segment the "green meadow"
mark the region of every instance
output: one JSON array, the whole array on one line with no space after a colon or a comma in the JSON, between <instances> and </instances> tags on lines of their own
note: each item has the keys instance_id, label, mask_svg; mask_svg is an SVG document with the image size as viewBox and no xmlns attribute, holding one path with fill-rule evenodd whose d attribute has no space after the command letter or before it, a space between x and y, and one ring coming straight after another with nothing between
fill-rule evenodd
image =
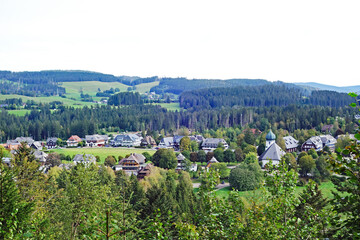
<instances>
[{"instance_id":1,"label":"green meadow","mask_svg":"<svg viewBox=\"0 0 360 240\"><path fill-rule=\"evenodd\" d=\"M134 153L138 153L140 154L144 152L148 152L152 156L155 152L155 150L148 149L130 148L125 148L117 147L119 148L107 147L101 147L97 148L68 148L54 149L49 151L51 152L55 152L61 154L69 155L72 157L73 155L80 154L91 154L95 156L99 156L100 158L100 163L104 162L106 157L109 156L115 156L117 159L119 155L120 156L124 157L129 154Z\"/></svg>"}]
</instances>

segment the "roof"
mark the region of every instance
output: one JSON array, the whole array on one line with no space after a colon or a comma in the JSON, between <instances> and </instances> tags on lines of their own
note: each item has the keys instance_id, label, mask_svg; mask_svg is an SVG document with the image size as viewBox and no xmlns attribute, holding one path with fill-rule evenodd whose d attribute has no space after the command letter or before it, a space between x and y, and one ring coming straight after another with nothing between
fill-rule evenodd
<instances>
[{"instance_id":1,"label":"roof","mask_svg":"<svg viewBox=\"0 0 360 240\"><path fill-rule=\"evenodd\" d=\"M322 128L323 133L325 131L330 131L333 127L333 125L331 124L329 125L324 125Z\"/></svg>"},{"instance_id":2,"label":"roof","mask_svg":"<svg viewBox=\"0 0 360 240\"><path fill-rule=\"evenodd\" d=\"M74 162L95 162L96 160L96 159L93 155L89 154L85 154L85 161L84 158L84 154L77 154L73 159Z\"/></svg>"},{"instance_id":3,"label":"roof","mask_svg":"<svg viewBox=\"0 0 360 240\"><path fill-rule=\"evenodd\" d=\"M320 135L321 140L323 144L333 144L337 143L337 141L333 136L329 135Z\"/></svg>"},{"instance_id":4,"label":"roof","mask_svg":"<svg viewBox=\"0 0 360 240\"><path fill-rule=\"evenodd\" d=\"M270 129L267 135L266 136L266 140L276 140L276 135L273 133L271 129Z\"/></svg>"},{"instance_id":5,"label":"roof","mask_svg":"<svg viewBox=\"0 0 360 240\"><path fill-rule=\"evenodd\" d=\"M202 144L202 146L205 146L207 144L213 144L218 145L220 143L226 143L226 141L224 139L220 138L208 138L204 140Z\"/></svg>"},{"instance_id":6,"label":"roof","mask_svg":"<svg viewBox=\"0 0 360 240\"><path fill-rule=\"evenodd\" d=\"M114 141L119 142L127 141L129 142L133 142L137 141L141 139L138 135L134 134L119 134L121 135L117 135L114 139Z\"/></svg>"},{"instance_id":7,"label":"roof","mask_svg":"<svg viewBox=\"0 0 360 240\"><path fill-rule=\"evenodd\" d=\"M82 140L79 136L75 135L73 135L66 141L72 141L81 142Z\"/></svg>"},{"instance_id":8,"label":"roof","mask_svg":"<svg viewBox=\"0 0 360 240\"><path fill-rule=\"evenodd\" d=\"M305 142L303 143L306 144L314 144L316 149L321 148L322 148L322 141L320 137L318 136L314 136L310 138Z\"/></svg>"},{"instance_id":9,"label":"roof","mask_svg":"<svg viewBox=\"0 0 360 240\"><path fill-rule=\"evenodd\" d=\"M25 142L29 145L31 145L34 141L32 137L18 137L14 140L18 142L18 143Z\"/></svg>"},{"instance_id":10,"label":"roof","mask_svg":"<svg viewBox=\"0 0 360 240\"><path fill-rule=\"evenodd\" d=\"M47 138L47 142L51 141L56 143L57 142L57 138L55 137L50 137L52 138Z\"/></svg>"},{"instance_id":11,"label":"roof","mask_svg":"<svg viewBox=\"0 0 360 240\"><path fill-rule=\"evenodd\" d=\"M37 141L36 141L34 142L33 142L32 146L33 146L37 149L42 149L42 147L41 142Z\"/></svg>"},{"instance_id":12,"label":"roof","mask_svg":"<svg viewBox=\"0 0 360 240\"><path fill-rule=\"evenodd\" d=\"M177 160L181 160L179 161L185 160L185 156L180 153L177 157Z\"/></svg>"},{"instance_id":13,"label":"roof","mask_svg":"<svg viewBox=\"0 0 360 240\"><path fill-rule=\"evenodd\" d=\"M174 143L178 143L179 144L181 140L184 136L177 135L176 134L173 138Z\"/></svg>"},{"instance_id":14,"label":"roof","mask_svg":"<svg viewBox=\"0 0 360 240\"><path fill-rule=\"evenodd\" d=\"M106 141L108 140L108 136L106 135L100 135L96 134L94 135L86 135L85 138L86 141L102 141L102 140Z\"/></svg>"},{"instance_id":15,"label":"roof","mask_svg":"<svg viewBox=\"0 0 360 240\"><path fill-rule=\"evenodd\" d=\"M285 142L285 146L287 150L288 149L297 148L299 144L298 143L300 142L291 136L286 136L284 137L283 138Z\"/></svg>"},{"instance_id":16,"label":"roof","mask_svg":"<svg viewBox=\"0 0 360 240\"><path fill-rule=\"evenodd\" d=\"M210 163L219 163L218 160L214 157L213 157L208 161L208 165Z\"/></svg>"},{"instance_id":17,"label":"roof","mask_svg":"<svg viewBox=\"0 0 360 240\"><path fill-rule=\"evenodd\" d=\"M130 161L135 161L139 164L141 164L145 163L145 157L141 154L133 153L127 158L123 158L119 163L120 166L123 162Z\"/></svg>"},{"instance_id":18,"label":"roof","mask_svg":"<svg viewBox=\"0 0 360 240\"><path fill-rule=\"evenodd\" d=\"M172 146L174 142L174 138L172 137L166 137L162 139L159 145L164 145L170 147Z\"/></svg>"},{"instance_id":19,"label":"roof","mask_svg":"<svg viewBox=\"0 0 360 240\"><path fill-rule=\"evenodd\" d=\"M286 155L285 154L285 152L275 143L274 143L270 145L270 146L259 158L260 162L262 160L275 160L280 161L282 156Z\"/></svg>"},{"instance_id":20,"label":"roof","mask_svg":"<svg viewBox=\"0 0 360 240\"><path fill-rule=\"evenodd\" d=\"M37 150L35 150L33 154L34 154L35 158L36 159L41 162L46 162L46 158L48 157L48 154L44 152Z\"/></svg>"}]
</instances>

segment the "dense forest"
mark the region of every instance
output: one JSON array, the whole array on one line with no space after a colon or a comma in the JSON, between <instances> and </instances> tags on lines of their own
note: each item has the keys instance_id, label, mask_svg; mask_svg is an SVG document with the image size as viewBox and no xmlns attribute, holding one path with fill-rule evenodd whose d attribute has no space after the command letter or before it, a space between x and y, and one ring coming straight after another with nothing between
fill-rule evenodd
<instances>
[{"instance_id":1,"label":"dense forest","mask_svg":"<svg viewBox=\"0 0 360 240\"><path fill-rule=\"evenodd\" d=\"M0 239L192 239L352 239L358 239L360 231L359 224L360 212L358 166L355 159L347 159L344 155L359 156L359 150L355 142L336 156L328 156L327 166L339 175L330 177L336 190L332 192L332 198L326 198L315 181L310 180L306 183L300 179L296 169L292 169L285 158L278 166L267 165L265 172L261 171L256 158L252 160L251 153L230 173L229 181L248 185L259 180L252 195L246 197L237 191L231 191L228 197L219 197L214 188L220 181L220 172L212 168L199 172L200 187L195 192L188 172L184 171L165 170L161 168L151 167L151 174L139 181L134 174L130 178L122 171L114 172L112 168L94 163L80 163L67 169L58 167L58 162L49 160L50 170L45 174L29 148L23 143L15 153L10 167L0 162ZM306 184L298 194L296 185ZM174 151L161 149L170 153L177 163ZM5 150L0 147L0 158L4 156ZM313 158L309 155L302 158Z\"/></svg>"},{"instance_id":2,"label":"dense forest","mask_svg":"<svg viewBox=\"0 0 360 240\"><path fill-rule=\"evenodd\" d=\"M19 136L32 136L37 140L45 139L54 136L62 138L67 138L74 134L78 135L82 137L88 134L93 134L103 129L111 127L115 127L122 131L133 131L150 130L159 131L163 130L167 133L172 133L181 127L185 127L202 132L209 129L216 129L222 127L241 127L247 124L251 127L259 127L264 119L272 125L276 125L291 132L297 129L308 129L315 128L320 129L321 124L327 123L328 119L343 118L345 123L350 123L355 113L349 107L339 108L335 108L316 106L302 106L292 105L284 107L273 106L271 107L243 107L201 110L195 111L178 111L172 112L155 105L145 105L143 104L118 107L105 106L77 108L71 108L60 106L57 111L51 112L49 106L42 107L40 110L32 110L31 113L24 116L16 116L8 113L4 109L0 114L0 136L3 141L7 139L13 139Z\"/></svg>"},{"instance_id":3,"label":"dense forest","mask_svg":"<svg viewBox=\"0 0 360 240\"><path fill-rule=\"evenodd\" d=\"M229 88L219 88L203 89L184 92L179 96L180 106L186 109L192 108L195 109L207 109L224 107L243 106L255 107L278 106L285 106L293 104L303 104L336 107L347 106L352 102L352 98L346 94L329 91L313 91L307 98L300 89L294 88L290 88L286 85L268 84L269 85L253 86L247 86L249 87L240 86Z\"/></svg>"},{"instance_id":4,"label":"dense forest","mask_svg":"<svg viewBox=\"0 0 360 240\"><path fill-rule=\"evenodd\" d=\"M133 105L142 104L143 102L139 93L138 92L132 93L134 92L121 92L119 93L118 93L109 97L108 101L108 105L113 105L117 106L126 105Z\"/></svg>"},{"instance_id":5,"label":"dense forest","mask_svg":"<svg viewBox=\"0 0 360 240\"><path fill-rule=\"evenodd\" d=\"M45 81L42 83L29 83L23 84L23 80L19 79L13 81L7 80L1 80L4 79L0 77L0 90L1 94L16 94L34 97L37 96L44 96L61 95L65 93L65 88L58 86L58 84L54 82L49 81Z\"/></svg>"},{"instance_id":6,"label":"dense forest","mask_svg":"<svg viewBox=\"0 0 360 240\"><path fill-rule=\"evenodd\" d=\"M289 88L293 88L301 90L304 94L308 94L311 92L307 89L302 87L297 86L293 84L281 82L270 82L266 80L260 79L239 79L219 80L199 79L195 79L191 80L184 78L162 78L158 86L152 87L154 88L150 89L158 94L166 93L170 93L179 94L185 91L189 91L201 89L220 88L230 88L238 86L246 86L244 87L253 86L275 85L278 86L285 86Z\"/></svg>"},{"instance_id":7,"label":"dense forest","mask_svg":"<svg viewBox=\"0 0 360 240\"><path fill-rule=\"evenodd\" d=\"M94 72L86 71L78 71L74 70L70 71L50 70L49 71L29 72L18 72L4 71L0 71L0 79L5 79L14 82L21 82L25 84L44 84L62 82L87 81L115 82L120 82L127 85L136 85L142 83L153 82L159 79L156 77L142 78L138 77L120 76L118 77L113 75Z\"/></svg>"}]
</instances>

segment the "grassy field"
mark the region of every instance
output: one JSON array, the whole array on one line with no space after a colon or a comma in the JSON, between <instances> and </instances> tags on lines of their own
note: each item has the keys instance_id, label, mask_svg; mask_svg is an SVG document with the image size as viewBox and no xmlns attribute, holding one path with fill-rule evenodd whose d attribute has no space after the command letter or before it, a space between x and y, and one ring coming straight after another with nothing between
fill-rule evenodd
<instances>
[{"instance_id":1,"label":"grassy field","mask_svg":"<svg viewBox=\"0 0 360 240\"><path fill-rule=\"evenodd\" d=\"M67 106L80 107L94 105L97 103L85 102L74 100L67 98L63 98L58 96L44 97L30 97L21 95L11 94L9 95L0 95L0 100L3 100L13 98L21 98L23 102L26 102L28 100L32 100L39 103L41 102L44 103L49 103L53 101L59 101L65 103L63 104Z\"/></svg>"},{"instance_id":2,"label":"grassy field","mask_svg":"<svg viewBox=\"0 0 360 240\"><path fill-rule=\"evenodd\" d=\"M95 156L99 156L101 160L100 163L103 163L106 157L110 155L111 156L115 156L117 159L119 155L120 156L124 157L128 154L133 153L140 153L147 152L151 155L155 154L155 150L144 149L128 148L120 148L105 147L101 148L67 148L57 149L51 150L51 152L55 152L60 154L63 153L63 154L72 156L78 154L91 154Z\"/></svg>"},{"instance_id":3,"label":"grassy field","mask_svg":"<svg viewBox=\"0 0 360 240\"><path fill-rule=\"evenodd\" d=\"M119 88L121 92L122 91L126 91L128 87L128 86L118 82L110 82L90 81L83 81L79 82L62 82L62 87L64 87L66 91L66 96L69 98L74 98L78 100L80 100L80 91L82 90L84 94L88 94L91 96L95 97L99 87L101 91L109 90L111 88Z\"/></svg>"},{"instance_id":4,"label":"grassy field","mask_svg":"<svg viewBox=\"0 0 360 240\"><path fill-rule=\"evenodd\" d=\"M334 185L331 181L327 181L329 182L323 182L319 187L322 192L323 196L329 199L333 199L333 195L330 191L335 190ZM255 190L251 191L242 191L238 194L246 199L256 198L254 199L260 198L261 190ZM232 191L230 187L226 187L222 189L216 191L217 196L222 197L227 197L231 191ZM296 187L296 194L299 195L305 188L306 187Z\"/></svg>"},{"instance_id":5,"label":"grassy field","mask_svg":"<svg viewBox=\"0 0 360 240\"><path fill-rule=\"evenodd\" d=\"M180 106L178 102L174 103L157 103L155 104L154 102L154 105L159 105L164 108L165 108L170 111L177 111L175 110L179 111L181 110Z\"/></svg>"},{"instance_id":6,"label":"grassy field","mask_svg":"<svg viewBox=\"0 0 360 240\"><path fill-rule=\"evenodd\" d=\"M31 112L31 110L26 109L22 109L20 110L8 110L9 115L10 114L13 114L17 116L25 116L26 114Z\"/></svg>"},{"instance_id":7,"label":"grassy field","mask_svg":"<svg viewBox=\"0 0 360 240\"><path fill-rule=\"evenodd\" d=\"M140 93L141 94L147 92L149 92L152 87L157 86L159 85L159 81L154 81L156 82L144 83L136 85L136 89L135 91Z\"/></svg>"}]
</instances>

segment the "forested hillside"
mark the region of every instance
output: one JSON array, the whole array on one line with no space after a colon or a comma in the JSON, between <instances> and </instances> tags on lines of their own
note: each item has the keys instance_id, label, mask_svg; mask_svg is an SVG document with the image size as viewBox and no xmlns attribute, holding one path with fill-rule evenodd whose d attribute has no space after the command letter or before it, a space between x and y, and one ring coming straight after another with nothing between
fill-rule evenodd
<instances>
[{"instance_id":1,"label":"forested hillside","mask_svg":"<svg viewBox=\"0 0 360 240\"><path fill-rule=\"evenodd\" d=\"M352 99L346 94L329 91L314 91L307 97L301 89L294 88L290 88L284 85L268 84L267 85L257 86L243 86L220 88L203 89L185 92L182 93L179 98L180 106L186 109L207 109L225 107L242 106L257 107L280 106L285 106L293 104L308 105L315 105L336 107L345 106L351 103Z\"/></svg>"},{"instance_id":2,"label":"forested hillside","mask_svg":"<svg viewBox=\"0 0 360 240\"><path fill-rule=\"evenodd\" d=\"M75 134L83 137L87 134L93 134L104 128L115 127L120 130L125 131L133 131L150 130L159 131L163 130L167 133L172 133L181 127L185 127L196 130L200 132L210 129L216 129L222 127L235 127L244 126L248 123L250 127L259 127L264 120L268 121L270 124L275 125L292 132L296 129L305 129L318 128L330 118L342 117L345 121L344 122L349 123L353 117L354 113L349 107L339 108L335 108L316 106L302 106L292 105L284 107L273 106L271 107L258 107L254 108L248 107L227 108L190 111L171 112L159 106L149 105L132 105L119 108L108 106L94 107L75 108L60 107L55 111L51 113L48 105L38 110L33 110L30 114L23 116L18 116L12 115L3 110L0 114L0 135L2 140L11 139L21 136L32 136L37 140L45 139L48 137L56 136L62 138L67 138ZM346 125L350 127L347 131L352 132L350 125Z\"/></svg>"}]
</instances>

